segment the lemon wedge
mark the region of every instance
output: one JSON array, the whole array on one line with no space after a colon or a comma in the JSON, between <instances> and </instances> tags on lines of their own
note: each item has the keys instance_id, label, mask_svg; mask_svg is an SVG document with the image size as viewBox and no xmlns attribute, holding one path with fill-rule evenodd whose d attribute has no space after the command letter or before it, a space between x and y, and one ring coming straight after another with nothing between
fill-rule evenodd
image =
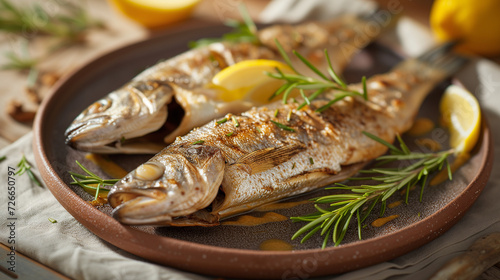
<instances>
[{"instance_id":1,"label":"lemon wedge","mask_svg":"<svg viewBox=\"0 0 500 280\"><path fill-rule=\"evenodd\" d=\"M111 3L124 15L148 28L159 28L186 18L189 16L196 5L201 0L110 0Z\"/></svg>"},{"instance_id":2,"label":"lemon wedge","mask_svg":"<svg viewBox=\"0 0 500 280\"><path fill-rule=\"evenodd\" d=\"M213 77L211 87L217 90L218 99L228 102L238 100L243 100L252 102L257 105L268 103L269 97L284 84L284 81L275 79L266 75L266 72L276 72L276 68L280 69L283 73L293 73L292 69L287 65L278 61L262 59L248 60L239 62L224 69L218 73Z\"/></svg>"},{"instance_id":3,"label":"lemon wedge","mask_svg":"<svg viewBox=\"0 0 500 280\"><path fill-rule=\"evenodd\" d=\"M475 145L479 137L481 122L481 114L479 105L477 100L470 92L463 88L456 85L450 85L446 90L440 102L440 108L441 118L444 126L448 128L450 132L450 146L456 150L458 154L467 154Z\"/></svg>"},{"instance_id":4,"label":"lemon wedge","mask_svg":"<svg viewBox=\"0 0 500 280\"><path fill-rule=\"evenodd\" d=\"M456 40L460 40L459 47L463 50L486 56L500 55L500 37L497 32L500 30L500 17L498 13L500 10L500 1L496 0L436 0L431 8L430 23L432 29L436 37L441 41Z\"/></svg>"}]
</instances>

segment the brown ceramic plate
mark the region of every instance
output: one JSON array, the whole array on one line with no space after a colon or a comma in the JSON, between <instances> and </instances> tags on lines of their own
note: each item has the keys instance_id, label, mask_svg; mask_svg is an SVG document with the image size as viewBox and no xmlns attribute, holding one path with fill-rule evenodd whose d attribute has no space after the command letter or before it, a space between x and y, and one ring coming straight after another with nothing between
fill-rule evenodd
<instances>
[{"instance_id":1,"label":"brown ceramic plate","mask_svg":"<svg viewBox=\"0 0 500 280\"><path fill-rule=\"evenodd\" d=\"M483 123L481 138L469 162L454 175L453 181L425 189L423 202L418 202L418 191L412 192L409 205L404 205L387 210L386 215L397 214L401 217L383 227L377 228L369 226L363 231L363 241L358 241L355 225L349 231L342 246L320 249L322 237L317 236L302 244L298 240L290 241L290 237L302 225L288 220L256 226L235 226L225 225L209 228L196 227L182 228L131 227L120 224L109 215L111 209L107 207L94 208L85 202L93 198L77 187L69 185L70 179L68 171L80 171L74 160L78 160L95 172L104 176L97 167L86 161L83 153L71 149L64 144L64 132L74 117L91 103L129 80L145 68L156 62L187 50L187 42L204 37L217 36L226 31L226 27L218 26L176 31L149 39L120 49L103 56L80 69L63 81L41 107L35 123L34 151L37 165L45 182L59 202L80 222L98 236L118 247L151 261L189 271L217 276L241 278L286 278L294 276L306 277L341 273L392 259L431 241L446 231L459 220L480 194L490 174L492 162L490 131L487 123ZM373 44L357 56L345 74L347 80L358 80L361 74L369 75L386 71L402 59L389 49L377 44ZM443 89L439 88L429 96L421 110L421 116L437 119L437 102ZM113 156L125 169L130 170L151 157L144 155L129 156ZM269 240L280 240L292 246L292 251L264 251L259 249L262 243ZM303 204L296 207L272 211L287 217L301 215L312 211L311 204ZM429 136L445 144L447 135L440 129L435 129ZM320 195L322 191L292 199L299 202ZM265 212L251 212L251 216L262 216ZM395 195L393 200L402 200L401 196ZM375 213L369 220L378 218Z\"/></svg>"}]
</instances>

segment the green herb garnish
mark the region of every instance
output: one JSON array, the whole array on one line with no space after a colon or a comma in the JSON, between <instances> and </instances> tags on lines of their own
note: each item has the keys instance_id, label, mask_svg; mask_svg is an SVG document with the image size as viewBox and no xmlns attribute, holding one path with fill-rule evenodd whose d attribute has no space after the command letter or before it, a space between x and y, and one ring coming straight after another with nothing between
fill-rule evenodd
<instances>
[{"instance_id":1,"label":"green herb garnish","mask_svg":"<svg viewBox=\"0 0 500 280\"><path fill-rule=\"evenodd\" d=\"M194 142L190 145L192 145L202 144L206 141L203 140L199 140Z\"/></svg>"},{"instance_id":2,"label":"green herb garnish","mask_svg":"<svg viewBox=\"0 0 500 280\"><path fill-rule=\"evenodd\" d=\"M229 137L233 135L235 133L233 132L229 132L231 133L227 133L226 136Z\"/></svg>"},{"instance_id":3,"label":"green herb garnish","mask_svg":"<svg viewBox=\"0 0 500 280\"><path fill-rule=\"evenodd\" d=\"M48 217L49 222L53 223L57 223L57 220L49 217L49 219Z\"/></svg>"},{"instance_id":4,"label":"green herb garnish","mask_svg":"<svg viewBox=\"0 0 500 280\"><path fill-rule=\"evenodd\" d=\"M362 84L363 92L359 92L348 88L346 83L336 74L332 66L327 50L324 51L326 59L328 63L328 74L323 73L304 57L294 50L293 54L299 58L307 67L317 74L319 78L310 77L302 74L297 71L292 64L291 60L284 50L280 43L276 40L277 47L283 58L288 65L295 73L293 74L286 74L277 68L276 69L276 73L267 73L267 75L273 78L285 81L285 84L278 89L269 99L270 100L282 94L283 94L282 100L285 105L287 103L289 95L293 89L299 89L304 100L298 109L310 104L311 101L327 90L336 90L335 98L331 100L328 104L316 110L316 111L321 112L323 111L334 103L348 96L360 96L367 100L368 98L366 87L366 78L363 77ZM304 90L311 90L314 92L307 97Z\"/></svg>"},{"instance_id":5,"label":"green herb garnish","mask_svg":"<svg viewBox=\"0 0 500 280\"><path fill-rule=\"evenodd\" d=\"M292 128L276 121L272 120L270 120L271 122L280 128L287 131L294 132L295 132L295 129Z\"/></svg>"},{"instance_id":6,"label":"green herb garnish","mask_svg":"<svg viewBox=\"0 0 500 280\"><path fill-rule=\"evenodd\" d=\"M97 200L101 191L108 192L110 191L107 189L103 189L100 187L107 186L112 186L121 179L104 179L100 177L86 168L80 163L77 160L76 163L87 175L77 173L69 171L70 176L74 180L70 184L74 185L78 185L83 188L86 192L90 192L95 191L95 196L94 200ZM96 184L98 186L92 186Z\"/></svg>"},{"instance_id":7,"label":"green herb garnish","mask_svg":"<svg viewBox=\"0 0 500 280\"><path fill-rule=\"evenodd\" d=\"M233 123L235 127L239 127L240 125L237 119L235 119L237 118L233 116L231 117L233 122Z\"/></svg>"},{"instance_id":8,"label":"green herb garnish","mask_svg":"<svg viewBox=\"0 0 500 280\"><path fill-rule=\"evenodd\" d=\"M228 118L224 118L216 122L218 125L222 124L228 121Z\"/></svg>"},{"instance_id":9,"label":"green herb garnish","mask_svg":"<svg viewBox=\"0 0 500 280\"><path fill-rule=\"evenodd\" d=\"M17 167L21 168L14 174L18 175L21 175L25 173L27 173L31 180L37 185L41 187L42 187L42 185L38 178L36 176L31 170L31 166L23 154L21 161L18 163Z\"/></svg>"},{"instance_id":10,"label":"green herb garnish","mask_svg":"<svg viewBox=\"0 0 500 280\"><path fill-rule=\"evenodd\" d=\"M26 70L33 70L38 62L39 61L31 57L28 50L28 42L25 40L23 40L18 52L10 51L6 52L4 55L7 61L7 64L2 65L2 69L11 70L17 70L21 71Z\"/></svg>"},{"instance_id":11,"label":"green herb garnish","mask_svg":"<svg viewBox=\"0 0 500 280\"><path fill-rule=\"evenodd\" d=\"M377 167L360 173L369 174L373 176L350 178L357 180L371 180L376 182L372 184L363 184L356 186L351 186L340 184L325 189L343 190L351 192L325 196L313 199L318 212L303 216L290 218L295 222L308 222L292 236L292 240L305 234L300 242L304 242L317 232L325 237L321 248L325 248L330 239L336 246L341 243L353 218L357 221L359 239L361 239L362 224L367 218L377 204L381 204L381 217L385 211L387 199L397 191L406 188L406 203L408 203L408 196L411 188L417 185L421 185L420 198L421 202L429 174L441 170L446 163L449 177L451 181L451 172L447 158L454 153L453 149L432 153L418 153L410 151L398 134L397 138L401 148L399 148L371 134L364 132L365 135L389 148L390 154L379 157L377 161L385 163L398 162L404 163L412 160L410 165L398 169L387 167ZM329 204L324 208L319 206L319 204Z\"/></svg>"},{"instance_id":12,"label":"green herb garnish","mask_svg":"<svg viewBox=\"0 0 500 280\"><path fill-rule=\"evenodd\" d=\"M82 7L73 1L49 1L56 5L59 11L57 14L52 13L43 8L43 6L37 3L30 6L22 5L14 5L10 0L0 0L0 31L22 35L31 34L52 36L61 39L66 42L74 42L81 41L85 32L90 28L97 27L102 27L102 23L91 18L88 15Z\"/></svg>"},{"instance_id":13,"label":"green herb garnish","mask_svg":"<svg viewBox=\"0 0 500 280\"><path fill-rule=\"evenodd\" d=\"M208 38L202 39L195 41L190 42L189 45L190 48L194 48L208 45L212 43L219 42L230 42L234 43L247 42L255 44L259 44L259 39L257 35L257 28L250 16L244 5L240 5L239 8L241 16L242 16L243 22L238 21L234 20L229 20L225 22L226 25L232 27L233 31L225 34L220 38Z\"/></svg>"},{"instance_id":14,"label":"green herb garnish","mask_svg":"<svg viewBox=\"0 0 500 280\"><path fill-rule=\"evenodd\" d=\"M1 158L0 156L0 162L4 161L6 158L6 156L2 156Z\"/></svg>"}]
</instances>

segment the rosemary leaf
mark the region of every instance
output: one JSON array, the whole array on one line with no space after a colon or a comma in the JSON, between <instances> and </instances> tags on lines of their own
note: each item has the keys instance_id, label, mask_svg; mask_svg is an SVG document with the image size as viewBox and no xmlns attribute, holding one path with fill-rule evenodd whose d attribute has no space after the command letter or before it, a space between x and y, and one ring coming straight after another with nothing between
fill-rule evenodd
<instances>
[{"instance_id":1,"label":"rosemary leaf","mask_svg":"<svg viewBox=\"0 0 500 280\"><path fill-rule=\"evenodd\" d=\"M306 99L305 100L297 109L298 110L302 109L305 105L309 105L311 104L310 101L313 100L325 91L325 89L319 89L312 94Z\"/></svg>"},{"instance_id":2,"label":"rosemary leaf","mask_svg":"<svg viewBox=\"0 0 500 280\"><path fill-rule=\"evenodd\" d=\"M20 161L17 165L18 168L19 166L19 170L14 174L19 176L25 173L27 173L30 179L37 185L41 187L42 187L42 185L40 181L37 177L31 170L31 166L24 155L22 155L22 157Z\"/></svg>"},{"instance_id":3,"label":"rosemary leaf","mask_svg":"<svg viewBox=\"0 0 500 280\"><path fill-rule=\"evenodd\" d=\"M374 135L367 132L363 132L363 134L372 139L384 145L390 149L391 150L399 154L401 154L401 151L393 145L382 139Z\"/></svg>"},{"instance_id":4,"label":"rosemary leaf","mask_svg":"<svg viewBox=\"0 0 500 280\"><path fill-rule=\"evenodd\" d=\"M331 61L328 53L326 49L325 49L324 53L329 66L328 68L328 72L334 81L339 84L343 89L347 88L347 86L345 82L336 74L331 63Z\"/></svg>"},{"instance_id":5,"label":"rosemary leaf","mask_svg":"<svg viewBox=\"0 0 500 280\"><path fill-rule=\"evenodd\" d=\"M368 100L368 95L367 91L366 78L364 75L362 78L363 94L363 98L366 100Z\"/></svg>"},{"instance_id":6,"label":"rosemary leaf","mask_svg":"<svg viewBox=\"0 0 500 280\"><path fill-rule=\"evenodd\" d=\"M291 62L291 60L290 58L282 46L276 38L275 41L275 42L277 46L279 52L282 57L285 61L288 66L296 73L300 75L298 71L295 68Z\"/></svg>"},{"instance_id":7,"label":"rosemary leaf","mask_svg":"<svg viewBox=\"0 0 500 280\"><path fill-rule=\"evenodd\" d=\"M195 41L189 42L189 48L195 48L205 46L212 43L225 41L226 42L234 42L232 43L247 42L257 44L259 43L259 39L257 35L257 28L255 24L252 20L249 14L244 5L240 5L239 8L241 16L242 16L243 22L233 21L235 20L229 20L225 22L226 25L232 27L233 29L232 31L222 35L222 37L218 38L206 38Z\"/></svg>"},{"instance_id":8,"label":"rosemary leaf","mask_svg":"<svg viewBox=\"0 0 500 280\"><path fill-rule=\"evenodd\" d=\"M240 125L238 121L235 116L230 117L232 118L233 123L235 127L239 127Z\"/></svg>"},{"instance_id":9,"label":"rosemary leaf","mask_svg":"<svg viewBox=\"0 0 500 280\"><path fill-rule=\"evenodd\" d=\"M206 141L203 140L198 140L194 142L190 145L192 145L202 144Z\"/></svg>"},{"instance_id":10,"label":"rosemary leaf","mask_svg":"<svg viewBox=\"0 0 500 280\"><path fill-rule=\"evenodd\" d=\"M81 187L88 192L95 191L94 201L97 201L100 193L103 192L109 192L109 189L103 188L105 186L111 186L120 180L118 179L104 179L92 172L81 164L80 162L76 161L76 164L87 174L79 174L68 170L68 172L73 180L70 184L73 185L77 185Z\"/></svg>"},{"instance_id":11,"label":"rosemary leaf","mask_svg":"<svg viewBox=\"0 0 500 280\"><path fill-rule=\"evenodd\" d=\"M275 121L274 120L270 120L271 122L280 128L287 131L294 132L295 132L295 129L294 129L283 124Z\"/></svg>"},{"instance_id":12,"label":"rosemary leaf","mask_svg":"<svg viewBox=\"0 0 500 280\"><path fill-rule=\"evenodd\" d=\"M228 121L228 118L224 118L220 120L215 123L219 125L220 124L222 124Z\"/></svg>"},{"instance_id":13,"label":"rosemary leaf","mask_svg":"<svg viewBox=\"0 0 500 280\"><path fill-rule=\"evenodd\" d=\"M294 54L308 67L319 76L323 79L328 81L329 79L318 69L310 62L304 57L299 53L294 50L293 53ZM326 53L326 50L325 51Z\"/></svg>"}]
</instances>

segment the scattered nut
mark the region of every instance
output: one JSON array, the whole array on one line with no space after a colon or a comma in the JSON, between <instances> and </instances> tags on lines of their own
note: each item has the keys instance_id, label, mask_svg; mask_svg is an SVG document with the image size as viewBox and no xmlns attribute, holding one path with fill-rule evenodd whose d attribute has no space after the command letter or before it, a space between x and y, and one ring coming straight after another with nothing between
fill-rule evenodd
<instances>
[{"instance_id":1,"label":"scattered nut","mask_svg":"<svg viewBox=\"0 0 500 280\"><path fill-rule=\"evenodd\" d=\"M36 114L36 112L34 111L25 111L22 103L16 100L12 100L8 103L7 107L7 111L8 115L12 117L15 120L19 122L29 122L33 121Z\"/></svg>"},{"instance_id":2,"label":"scattered nut","mask_svg":"<svg viewBox=\"0 0 500 280\"><path fill-rule=\"evenodd\" d=\"M37 90L33 87L27 87L25 90L26 93L29 100L34 103L39 104L41 103L41 99L39 95Z\"/></svg>"},{"instance_id":3,"label":"scattered nut","mask_svg":"<svg viewBox=\"0 0 500 280\"><path fill-rule=\"evenodd\" d=\"M60 78L60 76L54 73L45 73L41 76L40 80L41 84L45 86L50 87L54 85Z\"/></svg>"}]
</instances>

